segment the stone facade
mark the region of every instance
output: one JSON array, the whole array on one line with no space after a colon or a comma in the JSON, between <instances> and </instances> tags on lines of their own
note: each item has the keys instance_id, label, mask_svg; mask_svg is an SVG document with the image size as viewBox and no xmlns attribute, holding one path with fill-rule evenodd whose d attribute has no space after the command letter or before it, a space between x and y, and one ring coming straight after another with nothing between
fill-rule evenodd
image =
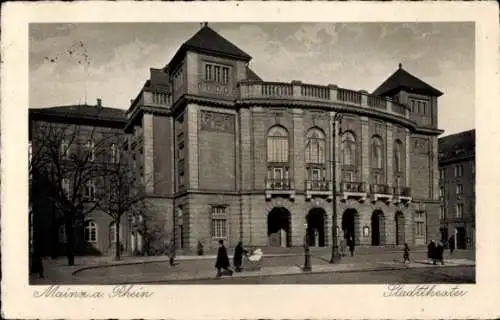
<instances>
[{"instance_id":1,"label":"stone facade","mask_svg":"<svg viewBox=\"0 0 500 320\"><path fill-rule=\"evenodd\" d=\"M265 246L302 246L307 232L312 245L332 245L333 200L336 205L336 223L340 238L352 234L357 245L422 245L439 235L439 207L437 169L437 135L443 132L437 128L437 100L434 93L408 92L403 88L391 97L347 90L333 86L313 86L296 81L289 83L271 83L247 80L248 57L209 49L183 46L164 71L165 82L171 81L170 101L159 105L147 100L136 100L129 109L129 122L139 126L127 126L132 137L138 129L143 134L144 175L151 174L168 179L160 193L157 189L151 193L155 200L163 199L161 215L166 227L179 248L194 250L200 241L207 248L215 248L219 239L225 240L227 245L234 246L241 239L246 245ZM323 134L319 163L311 163L306 149L311 142L308 133L313 129ZM347 131L355 137L353 163L347 166L342 155L343 134ZM268 134L277 126L286 136L274 152ZM425 111L415 114L410 110L408 98L428 101ZM282 164L273 163L272 152L286 153ZM332 159L335 159L336 194L333 198ZM178 71L173 75L170 70L181 70L183 80L176 86ZM334 116L340 112L344 117L336 122L334 135ZM375 157L381 157L380 166L375 164ZM374 137L380 141L380 147L375 146ZM273 232L274 227L282 231Z\"/></svg>"}]
</instances>

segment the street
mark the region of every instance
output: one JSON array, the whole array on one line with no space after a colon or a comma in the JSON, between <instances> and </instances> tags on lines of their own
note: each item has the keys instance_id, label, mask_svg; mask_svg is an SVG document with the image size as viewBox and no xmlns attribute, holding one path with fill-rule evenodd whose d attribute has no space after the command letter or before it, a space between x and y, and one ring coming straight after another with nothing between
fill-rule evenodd
<instances>
[{"instance_id":1,"label":"street","mask_svg":"<svg viewBox=\"0 0 500 320\"><path fill-rule=\"evenodd\" d=\"M174 284L221 284L225 285L238 284L342 284L376 284L399 283L409 284L422 283L475 283L475 267L446 267L441 268L410 269L358 272L332 273L318 273L293 275L271 276L259 277L237 278L225 277L218 279L194 280L159 282L157 283Z\"/></svg>"}]
</instances>

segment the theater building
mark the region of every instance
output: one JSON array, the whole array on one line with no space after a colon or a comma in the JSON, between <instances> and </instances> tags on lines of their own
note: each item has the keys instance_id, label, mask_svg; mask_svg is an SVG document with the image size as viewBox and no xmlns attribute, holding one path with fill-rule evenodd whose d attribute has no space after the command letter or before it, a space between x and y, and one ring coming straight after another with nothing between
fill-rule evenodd
<instances>
[{"instance_id":1,"label":"theater building","mask_svg":"<svg viewBox=\"0 0 500 320\"><path fill-rule=\"evenodd\" d=\"M337 224L339 237L352 237L358 246L422 245L440 236L440 213L438 155L438 137L444 131L437 129L438 98L442 93L409 73L401 66L372 93L341 88L333 84L315 85L294 81L287 83L267 82L254 73L250 67L251 56L205 25L181 46L169 63L163 69L150 69L150 77L132 102L127 114L126 133L130 136L129 147L141 176L153 179L144 179L149 194L148 201L158 209L155 220L175 241L178 248L195 249L199 241L207 248L216 248L219 238L232 247L241 239L246 245L291 247L302 245L307 231L312 246L330 246L332 242L332 206L337 205ZM337 132L333 132L336 113L343 116L336 124ZM337 195L331 191L335 180Z\"/></svg>"},{"instance_id":2,"label":"theater building","mask_svg":"<svg viewBox=\"0 0 500 320\"><path fill-rule=\"evenodd\" d=\"M456 248L461 249L474 248L475 242L475 130L470 130L447 136L439 139L439 158L441 211L440 216L441 230L441 241L446 242L450 237L454 238Z\"/></svg>"}]
</instances>

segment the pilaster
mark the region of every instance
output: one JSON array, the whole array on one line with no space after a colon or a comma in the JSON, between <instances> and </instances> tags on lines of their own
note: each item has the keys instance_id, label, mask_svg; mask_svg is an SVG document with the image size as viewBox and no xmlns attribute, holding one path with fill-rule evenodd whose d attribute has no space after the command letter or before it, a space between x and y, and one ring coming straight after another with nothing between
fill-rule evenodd
<instances>
[{"instance_id":1,"label":"pilaster","mask_svg":"<svg viewBox=\"0 0 500 320\"><path fill-rule=\"evenodd\" d=\"M368 185L370 182L369 175L370 177L370 172L369 168L370 168L369 158L370 152L369 143L370 139L369 134L368 117L361 117L361 143L362 147L361 154L361 177L362 182L364 182Z\"/></svg>"},{"instance_id":2,"label":"pilaster","mask_svg":"<svg viewBox=\"0 0 500 320\"><path fill-rule=\"evenodd\" d=\"M154 138L153 119L153 115L145 113L143 117L143 132L144 160L144 174L145 188L147 193L153 193L154 191L154 153Z\"/></svg>"},{"instance_id":3,"label":"pilaster","mask_svg":"<svg viewBox=\"0 0 500 320\"><path fill-rule=\"evenodd\" d=\"M192 104L187 106L187 141L188 139L187 148L188 168L187 172L188 184L188 189L198 189L199 181L198 144L198 105Z\"/></svg>"},{"instance_id":4,"label":"pilaster","mask_svg":"<svg viewBox=\"0 0 500 320\"><path fill-rule=\"evenodd\" d=\"M393 128L392 124L387 122L386 125L387 130L386 137L386 152L387 150L386 157L387 158L386 165L386 177L387 181L386 182L389 187L393 187L393 148L394 150Z\"/></svg>"},{"instance_id":5,"label":"pilaster","mask_svg":"<svg viewBox=\"0 0 500 320\"><path fill-rule=\"evenodd\" d=\"M294 180L296 190L297 189L304 189L305 173L305 151L304 134L303 111L300 109L292 109L293 117L293 144L292 148L293 152L291 165L292 169L291 170L293 174L291 176Z\"/></svg>"},{"instance_id":6,"label":"pilaster","mask_svg":"<svg viewBox=\"0 0 500 320\"><path fill-rule=\"evenodd\" d=\"M406 187L410 187L411 185L411 156L412 156L410 152L411 148L411 138L409 129L406 128L405 131L405 179Z\"/></svg>"}]
</instances>

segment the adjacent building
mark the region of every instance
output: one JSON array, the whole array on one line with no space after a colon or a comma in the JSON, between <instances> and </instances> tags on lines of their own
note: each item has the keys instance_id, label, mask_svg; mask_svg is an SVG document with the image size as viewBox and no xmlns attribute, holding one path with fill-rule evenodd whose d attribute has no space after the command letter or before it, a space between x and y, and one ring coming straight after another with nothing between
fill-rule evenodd
<instances>
[{"instance_id":1,"label":"adjacent building","mask_svg":"<svg viewBox=\"0 0 500 320\"><path fill-rule=\"evenodd\" d=\"M475 244L475 129L463 132L446 136L439 139L439 155L440 189L441 208L440 215L440 224L441 240L446 243L452 236L457 249L474 248Z\"/></svg>"},{"instance_id":2,"label":"adjacent building","mask_svg":"<svg viewBox=\"0 0 500 320\"><path fill-rule=\"evenodd\" d=\"M241 240L247 245L292 247L303 245L306 233L312 246L329 246L341 237L353 239L358 246L372 246L421 245L440 236L440 211L438 157L438 137L443 131L438 128L437 120L439 91L403 69L402 65L372 93L341 88L333 84L315 85L294 81L287 83L265 81L250 68L251 56L205 25L191 38L184 43L164 68L150 69L150 77L132 102L123 121L121 113L114 123L127 137L127 150L148 194L146 201L155 209L149 222L174 242L179 249L194 250L200 242L207 249L216 248L218 240L224 240L229 247ZM126 250L142 250L142 236L140 228L123 228ZM337 225L338 239L332 239L332 226ZM96 241L102 252L109 243ZM331 217L334 204L337 209L336 221ZM96 222L100 228L107 230L106 222ZM334 182L338 194L333 194Z\"/></svg>"}]
</instances>

